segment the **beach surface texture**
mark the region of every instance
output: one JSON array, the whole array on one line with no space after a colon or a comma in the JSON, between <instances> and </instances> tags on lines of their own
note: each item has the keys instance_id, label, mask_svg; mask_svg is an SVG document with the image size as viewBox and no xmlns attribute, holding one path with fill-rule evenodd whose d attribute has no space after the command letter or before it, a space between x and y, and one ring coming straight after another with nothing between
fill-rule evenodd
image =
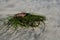
<instances>
[{"instance_id":1,"label":"beach surface texture","mask_svg":"<svg viewBox=\"0 0 60 40\"><path fill-rule=\"evenodd\" d=\"M2 24L2 21L0 21L0 24L1 25L3 26L1 27L0 25L0 35L0 40L60 40L60 0L0 0L0 19L2 18L6 18L6 15L10 15L11 13L11 15L22 12L33 13L31 14L41 15L39 14L46 16L47 20L45 22L46 26L45 24L45 29L46 30L42 31L43 28L40 29L39 27L34 30L32 29L27 29L13 30L9 29L9 31L6 26L3 25Z\"/></svg>"}]
</instances>

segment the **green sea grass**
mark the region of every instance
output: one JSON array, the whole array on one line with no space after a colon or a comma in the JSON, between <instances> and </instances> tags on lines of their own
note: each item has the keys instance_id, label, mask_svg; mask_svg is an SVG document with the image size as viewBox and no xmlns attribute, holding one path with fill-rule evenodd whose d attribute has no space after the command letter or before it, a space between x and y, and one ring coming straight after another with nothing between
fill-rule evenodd
<instances>
[{"instance_id":1,"label":"green sea grass","mask_svg":"<svg viewBox=\"0 0 60 40\"><path fill-rule=\"evenodd\" d=\"M30 27L38 27L41 21L45 26L45 22L44 22L46 19L46 17L41 15L36 15L28 13L24 13L27 14L23 17L16 17L15 18L16 14L13 16L8 17L7 25L9 26L10 24L13 28L17 29L15 28L18 28L18 26L23 27L27 27L25 28Z\"/></svg>"}]
</instances>

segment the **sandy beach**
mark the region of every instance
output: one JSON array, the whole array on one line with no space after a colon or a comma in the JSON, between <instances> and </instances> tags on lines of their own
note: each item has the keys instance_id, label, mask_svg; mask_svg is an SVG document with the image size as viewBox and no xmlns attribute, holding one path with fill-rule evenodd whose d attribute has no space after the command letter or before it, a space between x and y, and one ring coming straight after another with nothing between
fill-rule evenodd
<instances>
[{"instance_id":1,"label":"sandy beach","mask_svg":"<svg viewBox=\"0 0 60 40\"><path fill-rule=\"evenodd\" d=\"M45 15L47 19L45 23L46 23L45 31L43 33L42 32L40 36L40 31L41 31L38 27L37 30L30 30L26 29L28 30L22 29L19 31L15 31L9 30L8 31L6 27L1 27L0 30L0 40L60 40L60 0L0 0L0 19L6 17L7 14L15 14L21 12L27 12L38 15L42 14L40 15ZM1 21L0 23L1 25ZM2 29L1 30L1 28L2 28Z\"/></svg>"}]
</instances>

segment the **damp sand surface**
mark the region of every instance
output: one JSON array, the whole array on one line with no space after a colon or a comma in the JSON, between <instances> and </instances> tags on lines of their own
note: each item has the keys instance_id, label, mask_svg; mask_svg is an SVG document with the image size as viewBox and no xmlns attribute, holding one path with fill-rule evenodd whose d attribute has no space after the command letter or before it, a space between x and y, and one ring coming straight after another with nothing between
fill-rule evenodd
<instances>
[{"instance_id":1,"label":"damp sand surface","mask_svg":"<svg viewBox=\"0 0 60 40\"><path fill-rule=\"evenodd\" d=\"M41 30L38 28L37 28L34 30L22 29L18 31L10 30L8 30L6 26L4 27L3 25L0 29L0 40L60 40L60 0L0 0L0 19L3 18L5 18L7 14L11 15L9 14L15 14L19 12L27 12L38 15L42 14L40 15L45 15L47 18L46 22L46 26L44 32L40 34ZM0 24L2 24L1 21Z\"/></svg>"}]
</instances>

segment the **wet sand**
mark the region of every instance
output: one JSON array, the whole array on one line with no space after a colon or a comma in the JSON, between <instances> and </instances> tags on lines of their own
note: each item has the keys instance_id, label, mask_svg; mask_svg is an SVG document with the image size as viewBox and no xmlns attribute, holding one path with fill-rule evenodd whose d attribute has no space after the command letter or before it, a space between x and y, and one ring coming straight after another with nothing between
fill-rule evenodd
<instances>
[{"instance_id":1,"label":"wet sand","mask_svg":"<svg viewBox=\"0 0 60 40\"><path fill-rule=\"evenodd\" d=\"M40 30L37 30L37 31L32 31L32 30L23 30L22 28L20 31L17 32L17 31L6 30L7 28L6 27L2 27L3 29L0 30L0 40L60 40L60 0L0 0L0 18L2 18L5 17L5 15L7 15L7 14L15 14L19 12L30 12L30 13L33 13L33 14L40 15L41 14L41 15L45 15L47 17L47 20L46 20L46 27L45 27L45 31L41 35L37 35L40 34ZM1 21L0 24L1 24ZM4 15L2 16L2 15ZM22 30L22 31L21 31Z\"/></svg>"}]
</instances>

